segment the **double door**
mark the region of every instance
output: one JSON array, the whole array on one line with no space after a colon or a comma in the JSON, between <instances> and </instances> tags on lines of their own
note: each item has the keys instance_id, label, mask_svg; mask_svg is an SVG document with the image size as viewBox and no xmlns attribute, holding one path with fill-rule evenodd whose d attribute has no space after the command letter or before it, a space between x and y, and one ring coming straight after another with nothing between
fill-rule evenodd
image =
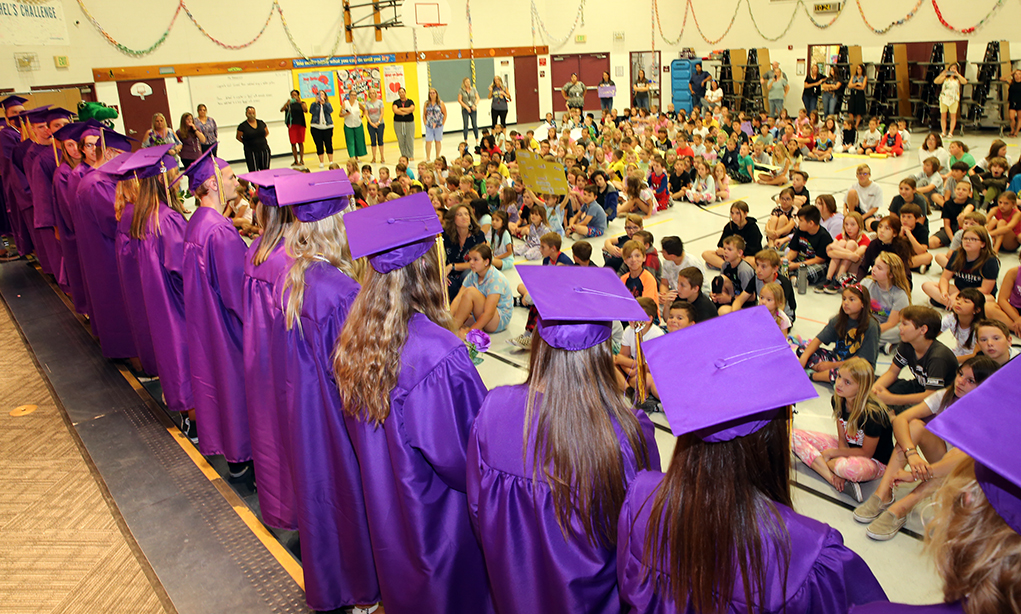
<instances>
[{"instance_id":1,"label":"double door","mask_svg":"<svg viewBox=\"0 0 1021 614\"><path fill-rule=\"evenodd\" d=\"M570 82L571 73L578 73L579 80L586 85L586 90L584 110L596 112L600 109L600 105L597 93L598 84L603 79L603 72L611 72L609 53L555 55L551 56L551 71L553 110L557 113L566 112L566 101L563 96L562 91L563 86ZM618 91L622 88L627 87L626 83L617 83Z\"/></svg>"}]
</instances>

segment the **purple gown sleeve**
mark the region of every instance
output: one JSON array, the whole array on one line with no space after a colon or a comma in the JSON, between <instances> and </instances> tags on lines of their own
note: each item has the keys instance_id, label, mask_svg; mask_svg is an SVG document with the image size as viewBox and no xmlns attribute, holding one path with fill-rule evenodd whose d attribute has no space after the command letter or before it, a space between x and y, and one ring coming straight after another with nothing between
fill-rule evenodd
<instances>
[{"instance_id":1,"label":"purple gown sleeve","mask_svg":"<svg viewBox=\"0 0 1021 614\"><path fill-rule=\"evenodd\" d=\"M175 276L179 284L183 284L184 243L187 223L183 216L173 211L161 220L160 246L161 260L164 268Z\"/></svg>"},{"instance_id":2,"label":"purple gown sleeve","mask_svg":"<svg viewBox=\"0 0 1021 614\"><path fill-rule=\"evenodd\" d=\"M461 492L466 492L467 443L469 433L487 392L486 388L481 379L464 346L459 346L431 371L429 375L410 392L404 406L409 407L434 408L432 412L409 412L405 414L405 426L411 445L420 451L438 475L451 489Z\"/></svg>"},{"instance_id":3,"label":"purple gown sleeve","mask_svg":"<svg viewBox=\"0 0 1021 614\"><path fill-rule=\"evenodd\" d=\"M239 320L243 320L244 271L246 252L246 245L231 225L230 227L217 228L214 239L216 248L212 252L212 267L221 299L225 307L233 313Z\"/></svg>"}]
</instances>

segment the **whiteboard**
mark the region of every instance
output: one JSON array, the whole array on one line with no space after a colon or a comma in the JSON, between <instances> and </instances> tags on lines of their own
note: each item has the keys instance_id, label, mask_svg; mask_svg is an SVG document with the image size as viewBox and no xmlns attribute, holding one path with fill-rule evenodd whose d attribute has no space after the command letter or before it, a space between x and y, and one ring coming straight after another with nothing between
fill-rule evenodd
<instances>
[{"instance_id":1,"label":"whiteboard","mask_svg":"<svg viewBox=\"0 0 1021 614\"><path fill-rule=\"evenodd\" d=\"M243 147L235 138L237 126L245 120L245 110L249 105L256 108L258 118L266 122L270 132L268 139L272 153L276 155L290 153L290 145L280 108L289 97L290 90L294 89L292 71L280 71L194 76L188 78L193 107L203 104L207 106L209 116L217 122L220 144L216 155L229 161L244 160Z\"/></svg>"}]
</instances>

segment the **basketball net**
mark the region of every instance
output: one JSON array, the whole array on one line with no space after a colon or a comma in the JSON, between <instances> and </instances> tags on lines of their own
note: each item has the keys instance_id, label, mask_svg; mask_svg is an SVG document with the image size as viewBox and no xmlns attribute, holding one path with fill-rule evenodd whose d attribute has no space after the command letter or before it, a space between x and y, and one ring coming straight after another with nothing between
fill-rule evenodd
<instances>
[{"instance_id":1,"label":"basketball net","mask_svg":"<svg viewBox=\"0 0 1021 614\"><path fill-rule=\"evenodd\" d=\"M444 35L447 28L447 24L434 23L436 24L422 24L422 27L431 33L434 44L438 45L443 43Z\"/></svg>"}]
</instances>

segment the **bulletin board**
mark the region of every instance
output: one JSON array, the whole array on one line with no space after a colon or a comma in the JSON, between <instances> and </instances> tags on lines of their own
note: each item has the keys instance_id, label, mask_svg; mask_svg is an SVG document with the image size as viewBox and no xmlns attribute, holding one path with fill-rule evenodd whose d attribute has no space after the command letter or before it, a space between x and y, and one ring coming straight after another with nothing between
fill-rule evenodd
<instances>
[{"instance_id":1,"label":"bulletin board","mask_svg":"<svg viewBox=\"0 0 1021 614\"><path fill-rule=\"evenodd\" d=\"M441 100L445 102L456 102L463 79L472 75L471 66L471 60L467 59L428 62L431 85L439 94ZM488 87L495 77L495 62L493 58L477 58L475 62L476 70L476 87L482 97L488 96Z\"/></svg>"},{"instance_id":2,"label":"bulletin board","mask_svg":"<svg viewBox=\"0 0 1021 614\"><path fill-rule=\"evenodd\" d=\"M417 70L415 63L409 63L362 65L334 69L334 91L328 97L333 109L332 117L334 126L333 143L335 152L334 159L338 163L347 159L345 138L343 128L343 100L350 88L358 93L358 99L367 100L367 93L369 88L377 89L381 99L385 101L384 93L389 85L386 81L386 74L401 74L406 88L409 93L418 91ZM384 142L396 142L396 137L393 127L393 115L392 104L386 103L384 107ZM323 68L292 69L294 85L297 89L303 80L308 81L308 74L318 74L327 70ZM305 151L307 165L317 161L314 142L311 137L311 130L306 133ZM415 115L416 133L421 133L421 125L420 103L416 100L416 110ZM305 98L301 98L310 105L315 101L313 97ZM365 139L367 148L370 141L367 133ZM367 126L367 122L363 118L363 125ZM393 69L400 66L400 70Z\"/></svg>"}]
</instances>

